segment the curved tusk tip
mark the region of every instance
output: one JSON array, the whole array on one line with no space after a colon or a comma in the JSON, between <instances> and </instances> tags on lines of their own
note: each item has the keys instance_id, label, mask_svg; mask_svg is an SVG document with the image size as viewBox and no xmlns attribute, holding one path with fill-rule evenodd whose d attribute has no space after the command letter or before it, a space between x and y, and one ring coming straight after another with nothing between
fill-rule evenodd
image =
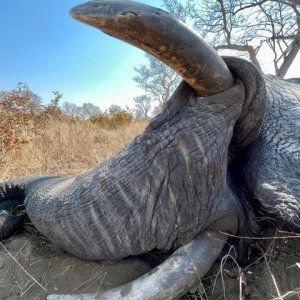
<instances>
[{"instance_id":1,"label":"curved tusk tip","mask_svg":"<svg viewBox=\"0 0 300 300\"><path fill-rule=\"evenodd\" d=\"M93 16L99 16L101 11L102 11L101 8L103 5L105 1L101 1L97 0L99 1L92 1L81 4L77 6L76 6L69 11L70 15L76 19L81 19L79 20Z\"/></svg>"},{"instance_id":2,"label":"curved tusk tip","mask_svg":"<svg viewBox=\"0 0 300 300\"><path fill-rule=\"evenodd\" d=\"M99 29L104 30L106 26L104 25L106 20L112 20L122 14L124 11L128 10L128 6L132 5L132 1L104 0L96 0L87 2L74 7L69 12L72 17L82 22L95 27Z\"/></svg>"},{"instance_id":3,"label":"curved tusk tip","mask_svg":"<svg viewBox=\"0 0 300 300\"><path fill-rule=\"evenodd\" d=\"M70 10L70 15L75 18L82 17L86 18L91 17L111 17L115 15L123 12L130 7L141 6L142 4L133 1L127 0L129 1L111 0L96 0L90 1L76 6Z\"/></svg>"},{"instance_id":4,"label":"curved tusk tip","mask_svg":"<svg viewBox=\"0 0 300 300\"><path fill-rule=\"evenodd\" d=\"M120 0L96 0L87 2L74 7L69 12L71 16L79 21L87 24L97 28L101 30L106 33L110 34L114 36L122 34L123 30L122 27L127 26L130 18L135 18L136 14L141 13L143 14L146 11L156 12L160 10L138 2L127 0L128 1Z\"/></svg>"},{"instance_id":5,"label":"curved tusk tip","mask_svg":"<svg viewBox=\"0 0 300 300\"><path fill-rule=\"evenodd\" d=\"M129 14L150 12L154 14L163 13L168 15L168 13L160 9L152 7L148 5L141 3L129 0L126 1L122 0L96 0L87 2L74 7L70 11L70 15L76 19L88 24L95 26L95 22L97 23L97 27L102 27L101 23L106 19L115 20L118 22L123 18L127 20L126 15Z\"/></svg>"}]
</instances>

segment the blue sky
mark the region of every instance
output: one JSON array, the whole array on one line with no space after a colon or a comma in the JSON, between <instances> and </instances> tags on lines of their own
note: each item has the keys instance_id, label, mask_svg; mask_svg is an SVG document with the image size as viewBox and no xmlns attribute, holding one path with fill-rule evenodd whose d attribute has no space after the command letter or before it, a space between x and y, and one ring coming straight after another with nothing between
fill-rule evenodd
<instances>
[{"instance_id":1,"label":"blue sky","mask_svg":"<svg viewBox=\"0 0 300 300\"><path fill-rule=\"evenodd\" d=\"M135 74L133 67L145 62L143 51L104 34L96 29L80 23L69 16L68 12L72 7L86 1L80 0L0 0L0 36L1 40L0 55L0 90L8 90L14 88L18 82L26 82L30 89L40 95L46 103L51 99L53 90L60 90L64 95L63 100L81 104L85 102L92 102L103 110L112 104L127 105L132 105L132 98L144 92L138 89L132 79ZM295 61L287 77L299 76L300 56ZM265 55L263 66L267 72L272 59L271 55ZM157 6L161 4L161 0L138 0L141 2Z\"/></svg>"},{"instance_id":2,"label":"blue sky","mask_svg":"<svg viewBox=\"0 0 300 300\"><path fill-rule=\"evenodd\" d=\"M74 20L68 13L71 8L86 1L70 0L0 0L0 35L1 39L0 56L0 90L7 90L15 87L18 82L26 82L30 89L40 95L45 102L50 101L53 90L60 90L64 95L62 101L69 101L79 104L86 102L91 102L103 109L114 103L122 105L129 104L133 97L143 93L136 85L132 79L135 74L133 67L145 62L143 51L104 34L98 30ZM160 6L160 0L145 0L141 2Z\"/></svg>"}]
</instances>

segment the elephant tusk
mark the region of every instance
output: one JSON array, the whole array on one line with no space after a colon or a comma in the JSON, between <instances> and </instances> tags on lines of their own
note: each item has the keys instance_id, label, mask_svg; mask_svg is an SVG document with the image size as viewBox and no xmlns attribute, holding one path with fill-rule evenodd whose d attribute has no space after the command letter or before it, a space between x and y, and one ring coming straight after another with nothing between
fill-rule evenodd
<instances>
[{"instance_id":1,"label":"elephant tusk","mask_svg":"<svg viewBox=\"0 0 300 300\"><path fill-rule=\"evenodd\" d=\"M178 299L196 285L199 280L205 275L220 254L223 247L227 239L225 235L220 233L209 231L205 231L197 236L193 241L181 247L176 251L166 260L161 264L149 272L133 281L119 287L104 291L99 294L65 295L49 295L46 300L97 300L119 299L128 300L138 300L142 299L146 300L161 299Z\"/></svg>"},{"instance_id":2,"label":"elephant tusk","mask_svg":"<svg viewBox=\"0 0 300 300\"><path fill-rule=\"evenodd\" d=\"M151 54L166 64L179 74L187 83L195 89L198 95L205 96L217 93L225 90L234 84L234 80L232 75L224 62L214 49L210 46L195 32L182 23L174 16L160 9L132 1L123 1L100 0L92 1L75 7L69 12L73 17L80 21L95 27L110 35L127 42Z\"/></svg>"}]
</instances>

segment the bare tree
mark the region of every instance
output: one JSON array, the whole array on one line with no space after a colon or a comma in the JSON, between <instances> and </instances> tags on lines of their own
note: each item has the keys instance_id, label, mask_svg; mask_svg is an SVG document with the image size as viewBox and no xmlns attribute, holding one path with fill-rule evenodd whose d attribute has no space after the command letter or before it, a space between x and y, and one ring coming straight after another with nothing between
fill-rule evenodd
<instances>
[{"instance_id":1,"label":"bare tree","mask_svg":"<svg viewBox=\"0 0 300 300\"><path fill-rule=\"evenodd\" d=\"M116 115L116 114L124 111L126 110L121 107L121 106L114 104L113 104L108 107L108 108L105 112L107 115L112 116Z\"/></svg>"},{"instance_id":2,"label":"bare tree","mask_svg":"<svg viewBox=\"0 0 300 300\"><path fill-rule=\"evenodd\" d=\"M294 60L300 48L300 1L294 0L221 0L206 1L204 0L199 1L189 0L184 1L176 0L163 0L165 7L171 12L194 27L204 38L218 50L235 50L241 53L246 54L253 63L260 68L260 64L257 57L258 52L266 45L272 50L274 57L273 62L276 76L283 78Z\"/></svg>"},{"instance_id":3,"label":"bare tree","mask_svg":"<svg viewBox=\"0 0 300 300\"><path fill-rule=\"evenodd\" d=\"M25 83L19 82L15 88L7 92L3 91L0 92L0 111L5 110L13 111L17 111L26 114L35 114L39 113L42 109L42 99L37 94L33 93Z\"/></svg>"},{"instance_id":4,"label":"bare tree","mask_svg":"<svg viewBox=\"0 0 300 300\"><path fill-rule=\"evenodd\" d=\"M80 117L79 114L79 107L75 104L71 102L66 101L66 102L63 103L62 108L65 114L68 116L76 118L76 117Z\"/></svg>"},{"instance_id":5,"label":"bare tree","mask_svg":"<svg viewBox=\"0 0 300 300\"><path fill-rule=\"evenodd\" d=\"M268 0L270 1L257 1L253 7L257 9L257 17L265 22L265 27L270 30L261 30L261 43L265 42L273 52L274 56L273 62L275 70L275 74L280 78L284 78L288 70L299 52L300 46L300 1ZM250 9L251 2L248 6L241 6L240 11L244 9Z\"/></svg>"},{"instance_id":6,"label":"bare tree","mask_svg":"<svg viewBox=\"0 0 300 300\"><path fill-rule=\"evenodd\" d=\"M216 50L225 51L237 51L239 55L249 58L260 70L262 68L258 59L258 54L263 48L267 47L273 52L273 62L275 75L281 78L285 76L300 49L300 0L214 0L210 1L202 0L197 1L191 0L163 0L165 8L189 25L194 27ZM137 83L153 101L157 101L156 111L160 111L167 100L171 95L179 82L180 77L167 66L150 55L146 55L148 63L135 68L137 75L133 78Z\"/></svg>"},{"instance_id":7,"label":"bare tree","mask_svg":"<svg viewBox=\"0 0 300 300\"><path fill-rule=\"evenodd\" d=\"M83 106L77 106L76 104L69 102L64 102L62 108L65 114L71 117L85 119L89 119L101 111L99 107L94 105L91 103L85 103L81 105Z\"/></svg>"},{"instance_id":8,"label":"bare tree","mask_svg":"<svg viewBox=\"0 0 300 300\"><path fill-rule=\"evenodd\" d=\"M146 95L142 95L140 96L134 97L134 101L136 109L135 110L135 114L137 119L148 119L149 116L148 115L151 109L151 101L152 103L151 97L150 97Z\"/></svg>"},{"instance_id":9,"label":"bare tree","mask_svg":"<svg viewBox=\"0 0 300 300\"><path fill-rule=\"evenodd\" d=\"M172 70L162 62L147 54L148 64L140 66L134 70L138 73L134 78L140 88L141 87L145 92L147 96L153 101L156 101L161 108L164 105L180 81L180 77Z\"/></svg>"},{"instance_id":10,"label":"bare tree","mask_svg":"<svg viewBox=\"0 0 300 300\"><path fill-rule=\"evenodd\" d=\"M53 97L48 105L44 106L44 114L54 117L55 115L56 117L61 116L62 111L60 107L59 108L59 103L63 96L63 95L64 94L59 91L52 91L53 95Z\"/></svg>"},{"instance_id":11,"label":"bare tree","mask_svg":"<svg viewBox=\"0 0 300 300\"><path fill-rule=\"evenodd\" d=\"M88 119L89 119L95 115L96 114L100 112L101 112L100 108L97 106L91 103L83 103L81 109L82 109L83 117L83 118Z\"/></svg>"}]
</instances>

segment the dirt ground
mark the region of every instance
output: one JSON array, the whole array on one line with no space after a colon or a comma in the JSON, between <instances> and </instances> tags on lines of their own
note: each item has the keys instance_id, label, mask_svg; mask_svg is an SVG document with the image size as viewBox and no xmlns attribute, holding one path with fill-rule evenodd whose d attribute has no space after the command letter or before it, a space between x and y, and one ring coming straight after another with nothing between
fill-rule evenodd
<instances>
[{"instance_id":1,"label":"dirt ground","mask_svg":"<svg viewBox=\"0 0 300 300\"><path fill-rule=\"evenodd\" d=\"M27 229L22 233L7 240L0 244L0 299L6 300L23 299L45 299L46 294L63 294L96 293L101 290L123 284L147 272L150 268L146 258L130 258L116 263L108 262L102 263L98 262L84 261L63 252L33 230ZM246 299L257 300L266 299L270 300L293 299L300 299L300 238L281 238L283 234L277 234L279 238L255 241L256 249L261 249L261 254L248 266L240 269L232 257L228 255L220 262L216 262L210 271L193 291L194 294L187 295L182 299L223 299L234 300Z\"/></svg>"},{"instance_id":2,"label":"dirt ground","mask_svg":"<svg viewBox=\"0 0 300 300\"><path fill-rule=\"evenodd\" d=\"M300 236L294 236L283 233L279 233L272 229L267 231L263 237L271 237L264 240L253 240L253 247L256 254L249 265L242 268L239 267L233 257L229 255L223 258L224 263L216 263L202 281L204 288L200 289L200 299L211 299L215 300L219 299L238 300L242 299L257 300L281 300L285 299L296 300L300 300ZM249 248L249 253L253 251Z\"/></svg>"}]
</instances>

